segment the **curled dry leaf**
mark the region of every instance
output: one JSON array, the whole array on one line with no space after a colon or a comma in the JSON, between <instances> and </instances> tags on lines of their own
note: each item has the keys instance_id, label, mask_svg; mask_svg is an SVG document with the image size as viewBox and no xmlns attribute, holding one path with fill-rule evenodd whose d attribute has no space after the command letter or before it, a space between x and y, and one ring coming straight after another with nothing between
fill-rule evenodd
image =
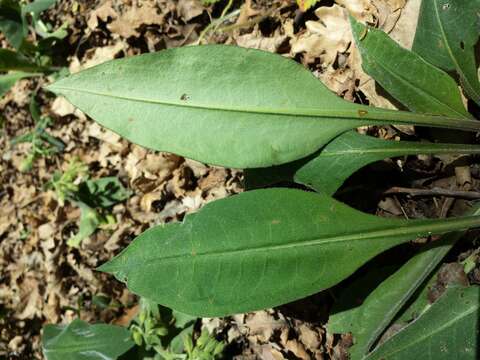
<instances>
[{"instance_id":1,"label":"curled dry leaf","mask_svg":"<svg viewBox=\"0 0 480 360\"><path fill-rule=\"evenodd\" d=\"M158 13L159 9L153 1L141 1L135 6L129 7L127 11L119 16L107 26L111 32L124 38L137 37L141 34L137 30L143 25L160 25L165 22L164 15Z\"/></svg>"}]
</instances>

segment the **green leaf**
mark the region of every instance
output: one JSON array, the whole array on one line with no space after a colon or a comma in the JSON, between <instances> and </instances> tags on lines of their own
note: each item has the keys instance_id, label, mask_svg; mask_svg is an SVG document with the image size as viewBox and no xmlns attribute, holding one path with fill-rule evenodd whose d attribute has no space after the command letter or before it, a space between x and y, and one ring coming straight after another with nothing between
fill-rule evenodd
<instances>
[{"instance_id":1,"label":"green leaf","mask_svg":"<svg viewBox=\"0 0 480 360\"><path fill-rule=\"evenodd\" d=\"M267 168L249 169L245 171L245 184L248 189L266 186L285 181L290 182L294 181L307 186L317 191L332 195L339 189L346 179L358 170L371 163L393 157L417 154L480 154L480 147L473 145L443 144L416 142L385 140L360 134L354 131L349 131L337 137L317 153L306 158L288 164Z\"/></svg>"},{"instance_id":2,"label":"green leaf","mask_svg":"<svg viewBox=\"0 0 480 360\"><path fill-rule=\"evenodd\" d=\"M480 154L480 147L473 145L443 144L385 140L369 136L361 135L354 131L350 131L336 138L330 143L315 157L296 170L294 177L294 181L308 186L329 195L333 195L350 175L368 164L388 158L416 154Z\"/></svg>"},{"instance_id":3,"label":"green leaf","mask_svg":"<svg viewBox=\"0 0 480 360\"><path fill-rule=\"evenodd\" d=\"M22 45L24 38L24 34L21 16L21 12L20 7L18 1L10 0L0 0L0 30L5 36L9 42L15 49L19 49Z\"/></svg>"},{"instance_id":4,"label":"green leaf","mask_svg":"<svg viewBox=\"0 0 480 360\"><path fill-rule=\"evenodd\" d=\"M76 319L67 326L47 325L44 328L42 344L44 356L49 360L113 360L130 349L134 345L128 330L123 327L104 324L100 324L90 325L82 320Z\"/></svg>"},{"instance_id":5,"label":"green leaf","mask_svg":"<svg viewBox=\"0 0 480 360\"><path fill-rule=\"evenodd\" d=\"M480 25L478 15L480 11L480 0L423 0L422 3L413 46L413 50L425 59L434 65L447 71L456 71L460 77L461 83L467 95L480 105L480 84L478 78L475 57L475 46L479 37Z\"/></svg>"},{"instance_id":6,"label":"green leaf","mask_svg":"<svg viewBox=\"0 0 480 360\"><path fill-rule=\"evenodd\" d=\"M84 203L93 208L99 207L104 208L110 207L126 199L130 196L130 192L124 188L123 184L115 177L105 177L98 179L91 179L84 182L79 185L79 189L77 193L78 198Z\"/></svg>"},{"instance_id":7,"label":"green leaf","mask_svg":"<svg viewBox=\"0 0 480 360\"><path fill-rule=\"evenodd\" d=\"M8 71L12 70L17 71L33 72L42 71L46 70L46 68L37 65L19 53L17 52L5 49L0 49L0 71Z\"/></svg>"},{"instance_id":8,"label":"green leaf","mask_svg":"<svg viewBox=\"0 0 480 360\"><path fill-rule=\"evenodd\" d=\"M345 131L365 124L419 124L468 130L480 130L479 121L381 109L350 103L333 94L305 68L289 59L263 51L223 45L210 45L179 48L111 61L69 76L50 85L48 89L63 96L101 124L133 142L152 149L172 152L207 163L238 168L264 167L289 162L309 155Z\"/></svg>"},{"instance_id":9,"label":"green leaf","mask_svg":"<svg viewBox=\"0 0 480 360\"><path fill-rule=\"evenodd\" d=\"M38 21L40 14L44 11L48 9L55 4L58 0L34 0L34 1L23 6L21 10L22 18L24 22L25 26L27 26L27 15L32 16L32 22L35 23Z\"/></svg>"},{"instance_id":10,"label":"green leaf","mask_svg":"<svg viewBox=\"0 0 480 360\"><path fill-rule=\"evenodd\" d=\"M191 339L193 335L194 325L192 324L187 326L183 329L174 337L171 340L168 347L171 353L172 352L178 354L185 352L185 342L186 338L190 338Z\"/></svg>"},{"instance_id":11,"label":"green leaf","mask_svg":"<svg viewBox=\"0 0 480 360\"><path fill-rule=\"evenodd\" d=\"M81 214L78 232L67 241L67 245L73 247L78 247L83 240L93 234L99 225L100 221L99 216L95 209L90 207L82 202L77 203L81 210Z\"/></svg>"},{"instance_id":12,"label":"green leaf","mask_svg":"<svg viewBox=\"0 0 480 360\"><path fill-rule=\"evenodd\" d=\"M18 71L20 72L12 72L2 75L0 75L0 98L4 96L15 83L19 80L23 78L30 77L39 76L42 74L34 73L30 73L24 72Z\"/></svg>"},{"instance_id":13,"label":"green leaf","mask_svg":"<svg viewBox=\"0 0 480 360\"><path fill-rule=\"evenodd\" d=\"M386 249L421 236L465 229L480 224L480 216L441 220L406 220L382 218L365 214L344 205L324 195L289 189L267 189L248 192L209 204L196 214L187 216L183 223L163 225L152 228L142 234L119 255L98 269L113 274L120 280L126 282L131 291L166 306L185 313L200 316L220 316L271 307L307 296L334 285L348 276L370 259Z\"/></svg>"},{"instance_id":14,"label":"green leaf","mask_svg":"<svg viewBox=\"0 0 480 360\"><path fill-rule=\"evenodd\" d=\"M362 57L362 68L380 84L391 95L414 112L440 114L444 115L469 118L471 117L464 107L458 86L454 80L448 74L429 63L415 53L401 47L384 32L364 25L350 17L351 24L355 40Z\"/></svg>"},{"instance_id":15,"label":"green leaf","mask_svg":"<svg viewBox=\"0 0 480 360\"><path fill-rule=\"evenodd\" d=\"M68 35L66 31L68 24L66 21L61 27L54 31L50 31L47 25L42 22L40 18L40 14L54 5L58 1L54 0L36 0L22 7L21 12L22 19L25 35L28 30L28 17L30 16L32 20L32 24L35 29L35 32L43 38L51 38L62 39Z\"/></svg>"},{"instance_id":16,"label":"green leaf","mask_svg":"<svg viewBox=\"0 0 480 360\"><path fill-rule=\"evenodd\" d=\"M370 360L379 359L393 360L416 359L421 353L422 359L448 360L453 359L478 359L478 338L480 291L479 286L472 286L467 288L459 287L452 287L420 317L376 349L366 359Z\"/></svg>"},{"instance_id":17,"label":"green leaf","mask_svg":"<svg viewBox=\"0 0 480 360\"><path fill-rule=\"evenodd\" d=\"M354 337L354 344L349 350L352 359L359 359L369 352L371 347L405 304L445 256L463 234L463 232L455 232L444 235L440 240L432 242L407 262L397 271L380 284L364 301L362 305L343 311L338 311L335 306L329 319L328 330L335 333L344 333L351 332ZM348 298L353 298L356 294L347 288L342 294ZM478 208L473 214L480 214ZM378 272L377 268L372 272Z\"/></svg>"}]
</instances>

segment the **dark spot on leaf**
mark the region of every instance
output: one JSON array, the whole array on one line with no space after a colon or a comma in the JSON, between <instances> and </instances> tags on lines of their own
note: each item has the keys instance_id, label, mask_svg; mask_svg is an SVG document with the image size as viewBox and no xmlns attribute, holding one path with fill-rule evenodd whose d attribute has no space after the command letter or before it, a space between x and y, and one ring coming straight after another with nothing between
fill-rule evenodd
<instances>
[{"instance_id":1,"label":"dark spot on leaf","mask_svg":"<svg viewBox=\"0 0 480 360\"><path fill-rule=\"evenodd\" d=\"M128 118L129 123L130 122L133 122L135 120L132 118Z\"/></svg>"},{"instance_id":2,"label":"dark spot on leaf","mask_svg":"<svg viewBox=\"0 0 480 360\"><path fill-rule=\"evenodd\" d=\"M361 118L362 117L368 114L368 111L364 110L358 110L358 114Z\"/></svg>"},{"instance_id":3,"label":"dark spot on leaf","mask_svg":"<svg viewBox=\"0 0 480 360\"><path fill-rule=\"evenodd\" d=\"M189 99L189 96L187 94L183 94L180 98L180 100L185 101Z\"/></svg>"},{"instance_id":4,"label":"dark spot on leaf","mask_svg":"<svg viewBox=\"0 0 480 360\"><path fill-rule=\"evenodd\" d=\"M465 44L462 40L460 43L460 46L463 51L465 48Z\"/></svg>"}]
</instances>

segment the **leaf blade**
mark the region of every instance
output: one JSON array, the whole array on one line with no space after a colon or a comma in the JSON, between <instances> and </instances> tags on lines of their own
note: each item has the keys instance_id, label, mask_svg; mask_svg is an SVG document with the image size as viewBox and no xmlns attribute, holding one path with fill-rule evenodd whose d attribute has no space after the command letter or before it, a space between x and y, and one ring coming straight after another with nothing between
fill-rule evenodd
<instances>
[{"instance_id":1,"label":"leaf blade","mask_svg":"<svg viewBox=\"0 0 480 360\"><path fill-rule=\"evenodd\" d=\"M336 138L330 143L315 157L298 168L294 175L294 181L308 186L317 191L321 191L328 195L333 195L350 175L364 166L374 162L394 157L417 154L479 154L480 147L474 145L442 144L387 140L359 134L353 130Z\"/></svg>"},{"instance_id":2,"label":"leaf blade","mask_svg":"<svg viewBox=\"0 0 480 360\"><path fill-rule=\"evenodd\" d=\"M333 94L306 69L294 62L267 52L230 46L210 45L171 49L155 53L111 61L70 76L50 85L47 89L62 95L101 124L133 142L152 149L171 152L207 163L238 168L262 167L292 161L313 153L333 138L348 130L364 124L397 123L421 123L427 125L465 129L479 129L480 125L477 121L458 119L454 121L445 117L394 111L363 106L344 101Z\"/></svg>"},{"instance_id":3,"label":"leaf blade","mask_svg":"<svg viewBox=\"0 0 480 360\"><path fill-rule=\"evenodd\" d=\"M43 71L47 69L34 63L19 53L17 52L6 49L0 49L0 71L8 71L12 70L15 71L34 72Z\"/></svg>"},{"instance_id":4,"label":"leaf blade","mask_svg":"<svg viewBox=\"0 0 480 360\"><path fill-rule=\"evenodd\" d=\"M351 358L361 358L369 352L370 348L394 318L401 308L437 266L463 234L462 232L454 232L445 235L439 240L432 243L422 250L409 260L399 269L380 284L371 292L360 306L340 312L333 312L329 319L328 328L331 332L340 333L352 332L356 342L349 350ZM347 288L344 296L352 297ZM480 210L478 209L472 213L479 214Z\"/></svg>"},{"instance_id":5,"label":"leaf blade","mask_svg":"<svg viewBox=\"0 0 480 360\"><path fill-rule=\"evenodd\" d=\"M414 112L441 114L460 117L471 118L463 104L457 84L448 74L427 62L417 54L401 47L384 32L364 25L350 17L350 21L356 44L360 51L362 58L362 68L395 98Z\"/></svg>"},{"instance_id":6,"label":"leaf blade","mask_svg":"<svg viewBox=\"0 0 480 360\"><path fill-rule=\"evenodd\" d=\"M429 62L447 71L455 71L459 74L461 82L466 92L476 103L480 105L480 84L478 78L475 59L474 48L477 42L479 35L478 13L480 9L480 1L476 0L467 1L455 0L424 0L421 5L419 19L413 45L413 50Z\"/></svg>"},{"instance_id":7,"label":"leaf blade","mask_svg":"<svg viewBox=\"0 0 480 360\"><path fill-rule=\"evenodd\" d=\"M379 218L356 211L323 195L288 189L268 189L248 192L206 205L200 212L186 217L185 223L160 226L148 230L138 237L125 251L98 269L113 274L134 292L176 310L189 314L201 316L218 316L270 307L298 299L334 285L350 274L369 259L384 250L418 236L464 228L480 221L480 217L476 217L441 221L413 221ZM288 210L283 208L282 204L288 204ZM345 220L351 227L345 228Z\"/></svg>"},{"instance_id":8,"label":"leaf blade","mask_svg":"<svg viewBox=\"0 0 480 360\"><path fill-rule=\"evenodd\" d=\"M0 75L0 98L4 96L15 83L19 80L23 78L36 76L40 76L42 74L35 73L31 73L19 71L17 72L11 72L4 75Z\"/></svg>"},{"instance_id":9,"label":"leaf blade","mask_svg":"<svg viewBox=\"0 0 480 360\"><path fill-rule=\"evenodd\" d=\"M450 359L454 358L469 359L476 359L477 355L480 290L479 286L472 286L467 288L457 287L448 288L446 293L436 302L420 317L372 352L366 359L401 359L410 358L420 353L424 354L426 359ZM429 354L424 352L424 348L430 348Z\"/></svg>"},{"instance_id":10,"label":"leaf blade","mask_svg":"<svg viewBox=\"0 0 480 360\"><path fill-rule=\"evenodd\" d=\"M42 350L47 360L62 360L67 358L73 360L114 360L127 351L134 345L128 329L122 327L104 324L99 324L91 325L79 319L76 319L66 326L46 325L44 328L44 333L42 341Z\"/></svg>"}]
</instances>

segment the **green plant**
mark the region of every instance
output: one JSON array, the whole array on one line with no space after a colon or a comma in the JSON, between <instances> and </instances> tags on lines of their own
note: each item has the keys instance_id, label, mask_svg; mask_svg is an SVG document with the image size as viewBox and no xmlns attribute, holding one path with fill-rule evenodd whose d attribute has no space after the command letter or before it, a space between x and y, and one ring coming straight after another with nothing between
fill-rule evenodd
<instances>
[{"instance_id":1,"label":"green plant","mask_svg":"<svg viewBox=\"0 0 480 360\"><path fill-rule=\"evenodd\" d=\"M56 195L57 200L60 206L64 206L66 200L70 201L77 205L81 210L81 214L78 232L68 240L67 245L74 247L79 246L82 240L93 234L98 227L107 227L116 221L108 211L112 206L128 198L130 194L116 177L106 177L98 179L88 179L87 166L80 162L78 159L74 158L68 164L66 169L63 173L59 172L55 172L46 187L53 189Z\"/></svg>"},{"instance_id":2,"label":"green plant","mask_svg":"<svg viewBox=\"0 0 480 360\"><path fill-rule=\"evenodd\" d=\"M115 359L123 354L122 359L163 360L215 360L223 353L224 344L216 340L205 328L197 338L194 334L194 326L198 319L158 305L144 298L141 298L138 314L127 327L114 326L102 324L90 325L78 319L66 326L47 325L44 329L43 342L43 351L47 360L66 359L78 360L83 359L89 354L96 353L92 359Z\"/></svg>"},{"instance_id":3,"label":"green plant","mask_svg":"<svg viewBox=\"0 0 480 360\"><path fill-rule=\"evenodd\" d=\"M131 333L136 345L142 348L156 360L190 360L213 359L222 354L224 345L213 337L205 330L202 331L200 336L194 342L193 335L193 328L197 318L177 312L172 311L142 297L140 301L140 310L138 315L133 321L130 327ZM145 360L151 357L144 357Z\"/></svg>"},{"instance_id":4,"label":"green plant","mask_svg":"<svg viewBox=\"0 0 480 360\"><path fill-rule=\"evenodd\" d=\"M353 172L369 163L392 156L427 153L478 153L478 146L444 144L394 143L357 134L350 130L363 125L406 124L472 131L480 131L480 124L464 107L459 89L452 77L416 53L402 48L380 31L366 27L352 19L352 29L362 56L364 69L412 112L388 110L350 103L334 96L311 73L292 61L264 52L227 46L206 46L175 49L109 62L63 79L49 86L49 90L62 95L101 124L134 142L153 149L174 152L206 163L247 169L247 183L266 185L286 179L310 186L315 192L282 188L253 190L209 204L180 223L157 226L143 233L119 255L98 269L115 275L135 293L176 310L200 316L219 316L279 305L330 288L345 279L378 254L415 238L442 234L442 239L430 243L389 277L375 281L376 288L360 307L351 308L351 312L332 316L329 325L333 331L352 331L356 343L351 353L357 358L395 358L416 353L419 343L431 345L440 354L460 353L466 358L476 358L478 315L478 287L450 288L442 298L396 336L379 345L379 338L396 317L401 316L408 299L420 288L465 230L480 225L478 210L459 218L410 220L375 217L353 209L331 197ZM452 24L459 14L480 10L480 1L474 1L464 6L460 0L423 2L417 39L427 36L430 19L441 9L440 25ZM473 54L472 39L477 40L479 31L476 21L456 22L457 47L450 47L451 62L457 59L459 50L467 59ZM467 94L474 101L478 79L466 68L459 65L456 69ZM462 333L462 338L444 345L443 337L449 328ZM356 316L365 322L365 329L355 322ZM450 72L451 66L439 66Z\"/></svg>"},{"instance_id":5,"label":"green plant","mask_svg":"<svg viewBox=\"0 0 480 360\"><path fill-rule=\"evenodd\" d=\"M56 3L56 0L36 0L28 4L17 0L0 0L0 32L2 32L14 50L4 49L0 49L0 72L8 72L5 74L0 75L0 98L14 85L17 80L28 77L40 76L44 73L50 73L58 70L58 68L52 67L51 48L60 40L64 39L67 35L66 29L68 24L63 24L60 28L53 30L50 25L43 22L40 18L40 14ZM33 40L29 40L29 29L32 28L32 36Z\"/></svg>"},{"instance_id":6,"label":"green plant","mask_svg":"<svg viewBox=\"0 0 480 360\"><path fill-rule=\"evenodd\" d=\"M14 138L11 141L11 145L15 145L21 143L30 143L31 145L28 153L20 165L20 171L30 171L35 160L39 157L48 156L61 151L64 149L64 144L58 139L49 134L45 129L51 124L52 120L49 116L41 116L38 105L35 100L35 93L30 102L30 113L35 123L35 127L32 131Z\"/></svg>"}]
</instances>

